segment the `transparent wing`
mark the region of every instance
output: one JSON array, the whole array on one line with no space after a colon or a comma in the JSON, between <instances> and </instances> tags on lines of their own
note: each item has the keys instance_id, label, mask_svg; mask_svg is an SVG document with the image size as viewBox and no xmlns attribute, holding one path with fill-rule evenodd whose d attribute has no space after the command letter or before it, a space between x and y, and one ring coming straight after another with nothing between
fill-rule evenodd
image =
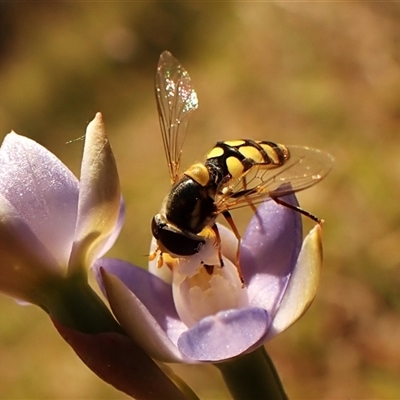
<instances>
[{"instance_id":1,"label":"transparent wing","mask_svg":"<svg viewBox=\"0 0 400 400\"><path fill-rule=\"evenodd\" d=\"M227 210L236 208L265 201L274 197L278 197L305 189L321 181L328 173L332 167L334 158L329 154L316 149L298 146L289 146L290 158L281 166L274 168L268 167L268 165L256 165L250 169L247 173L235 181L231 181L219 188L216 201L217 207L220 212Z\"/></svg>"},{"instance_id":2,"label":"transparent wing","mask_svg":"<svg viewBox=\"0 0 400 400\"><path fill-rule=\"evenodd\" d=\"M182 66L168 51L164 51L160 56L157 68L155 86L157 105L161 131L166 158L172 184L178 179L182 149L187 129L188 117L193 110L197 109L198 105L197 95L192 85L190 77L186 70Z\"/></svg>"}]
</instances>

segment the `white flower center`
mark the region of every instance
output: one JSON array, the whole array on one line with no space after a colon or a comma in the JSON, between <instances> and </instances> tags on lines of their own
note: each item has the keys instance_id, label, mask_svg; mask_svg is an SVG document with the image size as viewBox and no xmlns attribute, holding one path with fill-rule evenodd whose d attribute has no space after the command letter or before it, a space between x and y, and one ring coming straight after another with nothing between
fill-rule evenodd
<instances>
[{"instance_id":1,"label":"white flower center","mask_svg":"<svg viewBox=\"0 0 400 400\"><path fill-rule=\"evenodd\" d=\"M175 305L178 313L182 321L189 327L193 325L206 316L211 315L223 310L238 308L242 308L248 306L247 290L243 288L236 268L229 259L224 258L224 267L216 266L210 268L200 264L195 274L191 276L181 273L178 269L173 271L173 293Z\"/></svg>"},{"instance_id":2,"label":"white flower center","mask_svg":"<svg viewBox=\"0 0 400 400\"><path fill-rule=\"evenodd\" d=\"M238 242L232 231L222 225L218 225L221 241L224 267L220 267L220 261L215 238L209 238L199 253L189 257L173 258L167 255L163 255L162 269L158 267L157 259L149 262L149 271L172 285L173 296L176 309L181 319L189 328L205 317L224 310L247 307L249 303L247 289L243 287L237 268L234 264L236 256ZM150 255L157 247L157 241L153 238L150 250ZM207 267L209 265L215 267Z\"/></svg>"}]
</instances>

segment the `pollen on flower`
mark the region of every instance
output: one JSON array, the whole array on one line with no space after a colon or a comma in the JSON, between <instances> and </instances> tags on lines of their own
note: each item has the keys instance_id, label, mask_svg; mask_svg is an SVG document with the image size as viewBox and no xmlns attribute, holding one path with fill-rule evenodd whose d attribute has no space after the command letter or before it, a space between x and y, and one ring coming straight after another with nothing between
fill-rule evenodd
<instances>
[{"instance_id":1,"label":"pollen on flower","mask_svg":"<svg viewBox=\"0 0 400 400\"><path fill-rule=\"evenodd\" d=\"M190 286L188 299L192 309L195 311L193 316L196 320L200 320L206 316L214 314L225 309L238 308L238 302L236 296L233 294L235 291L234 285L230 282L224 279L220 274L221 268L217 268L216 270L208 280L204 279L204 274L209 275L208 274L203 267L196 276L189 278L190 282Z\"/></svg>"},{"instance_id":2,"label":"pollen on flower","mask_svg":"<svg viewBox=\"0 0 400 400\"><path fill-rule=\"evenodd\" d=\"M162 260L162 264L165 263L166 266L172 271L177 264L178 262L178 260L172 257L167 253L162 253L164 254L160 255L160 259ZM159 268L163 266L161 265L161 266Z\"/></svg>"},{"instance_id":3,"label":"pollen on flower","mask_svg":"<svg viewBox=\"0 0 400 400\"><path fill-rule=\"evenodd\" d=\"M190 277L181 275L180 279L174 279L174 298L178 313L186 325L191 326L206 316L212 315L224 310L235 309L248 306L247 290L243 288L235 267L229 260L224 260L227 264L222 268L218 266L213 268L212 273L202 266L198 269L197 273Z\"/></svg>"}]
</instances>

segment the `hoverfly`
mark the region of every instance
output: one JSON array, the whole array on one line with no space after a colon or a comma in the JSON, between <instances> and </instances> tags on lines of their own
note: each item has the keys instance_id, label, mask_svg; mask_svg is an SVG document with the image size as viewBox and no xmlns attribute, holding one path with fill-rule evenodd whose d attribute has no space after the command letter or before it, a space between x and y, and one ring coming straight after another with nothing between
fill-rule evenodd
<instances>
[{"instance_id":1,"label":"hoverfly","mask_svg":"<svg viewBox=\"0 0 400 400\"><path fill-rule=\"evenodd\" d=\"M239 241L240 235L230 215L230 210L244 206L250 206L255 210L254 204L267 200L274 200L280 204L293 208L319 223L320 220L308 212L284 202L279 197L310 187L324 178L331 168L333 159L330 155L319 150L297 146L290 147L268 141L257 141L246 139L218 142L208 154L204 163L195 163L182 173L180 172L182 148L186 134L188 119L192 112L198 108L198 100L189 75L179 62L168 51L164 51L159 58L156 74L155 91L162 137L172 188L164 200L160 212L152 218L152 232L158 246L150 258L154 259L158 253L161 267L164 253L174 258L193 256L198 253L205 244L206 237L214 237L218 248L220 264L223 266L216 218L221 214L225 217ZM239 257L237 252L237 262L239 275L242 280L238 261Z\"/></svg>"}]
</instances>

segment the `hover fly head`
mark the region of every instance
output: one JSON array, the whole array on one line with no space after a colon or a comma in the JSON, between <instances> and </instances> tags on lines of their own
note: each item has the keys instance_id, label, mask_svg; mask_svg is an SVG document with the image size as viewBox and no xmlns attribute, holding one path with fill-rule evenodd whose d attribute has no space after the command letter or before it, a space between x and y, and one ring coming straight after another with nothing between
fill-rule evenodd
<instances>
[{"instance_id":1,"label":"hover fly head","mask_svg":"<svg viewBox=\"0 0 400 400\"><path fill-rule=\"evenodd\" d=\"M184 232L168 222L164 214L156 214L152 220L152 234L157 241L161 251L164 251L177 256L190 256L198 253L204 245L205 243L205 238L189 232Z\"/></svg>"}]
</instances>

